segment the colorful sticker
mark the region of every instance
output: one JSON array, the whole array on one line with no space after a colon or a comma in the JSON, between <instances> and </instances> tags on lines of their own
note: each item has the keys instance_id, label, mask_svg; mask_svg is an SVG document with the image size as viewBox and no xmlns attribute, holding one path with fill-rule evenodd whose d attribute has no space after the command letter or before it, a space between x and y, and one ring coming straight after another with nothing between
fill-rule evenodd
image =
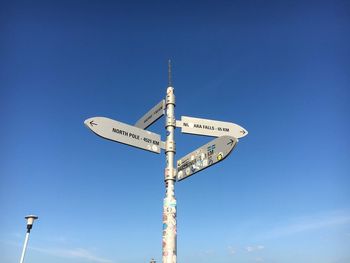
<instances>
[{"instance_id":1,"label":"colorful sticker","mask_svg":"<svg viewBox=\"0 0 350 263\"><path fill-rule=\"evenodd\" d=\"M223 154L221 151L217 156L217 160L219 161L223 158Z\"/></svg>"},{"instance_id":2,"label":"colorful sticker","mask_svg":"<svg viewBox=\"0 0 350 263\"><path fill-rule=\"evenodd\" d=\"M203 167L209 166L208 165L208 161L209 160L205 159L203 161Z\"/></svg>"}]
</instances>

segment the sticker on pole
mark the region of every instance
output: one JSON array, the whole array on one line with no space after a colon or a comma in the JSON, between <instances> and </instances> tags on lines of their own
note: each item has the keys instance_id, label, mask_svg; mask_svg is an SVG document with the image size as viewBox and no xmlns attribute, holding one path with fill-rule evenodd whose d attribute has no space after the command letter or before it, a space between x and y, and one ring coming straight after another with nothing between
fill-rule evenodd
<instances>
[{"instance_id":1,"label":"sticker on pole","mask_svg":"<svg viewBox=\"0 0 350 263\"><path fill-rule=\"evenodd\" d=\"M180 181L190 176L223 160L231 153L233 149L236 145L238 140L236 138L229 136L223 136L213 140L194 151L177 161L177 181Z\"/></svg>"},{"instance_id":2,"label":"sticker on pole","mask_svg":"<svg viewBox=\"0 0 350 263\"><path fill-rule=\"evenodd\" d=\"M186 133L201 135L217 137L223 136L228 135L226 136L231 136L237 138L241 138L247 135L249 132L242 127L236 124L228 122L224 122L220 121L205 119L182 116L181 121L179 127L181 127L181 132Z\"/></svg>"},{"instance_id":3,"label":"sticker on pole","mask_svg":"<svg viewBox=\"0 0 350 263\"><path fill-rule=\"evenodd\" d=\"M141 129L145 129L155 122L156 121L165 114L165 101L164 99L161 101L149 111L141 118L135 123L135 126Z\"/></svg>"},{"instance_id":4,"label":"sticker on pole","mask_svg":"<svg viewBox=\"0 0 350 263\"><path fill-rule=\"evenodd\" d=\"M159 154L160 152L161 140L160 135L139 128L117 121L104 117L93 117L85 120L84 124L97 135L103 138L135 147L138 148Z\"/></svg>"}]
</instances>

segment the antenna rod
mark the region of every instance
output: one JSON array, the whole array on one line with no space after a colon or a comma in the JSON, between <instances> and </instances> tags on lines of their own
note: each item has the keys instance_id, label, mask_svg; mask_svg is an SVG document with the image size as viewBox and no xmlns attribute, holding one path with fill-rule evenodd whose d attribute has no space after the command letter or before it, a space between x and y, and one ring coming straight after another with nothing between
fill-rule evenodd
<instances>
[{"instance_id":1,"label":"antenna rod","mask_svg":"<svg viewBox=\"0 0 350 263\"><path fill-rule=\"evenodd\" d=\"M170 87L172 86L172 82L171 67L171 61L169 58L168 63L168 86Z\"/></svg>"}]
</instances>

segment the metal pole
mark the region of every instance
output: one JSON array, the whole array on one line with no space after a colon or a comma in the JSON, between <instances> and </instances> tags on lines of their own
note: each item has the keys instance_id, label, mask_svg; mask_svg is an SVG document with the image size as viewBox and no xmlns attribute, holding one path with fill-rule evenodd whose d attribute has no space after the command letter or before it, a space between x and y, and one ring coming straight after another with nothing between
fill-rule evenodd
<instances>
[{"instance_id":1,"label":"metal pole","mask_svg":"<svg viewBox=\"0 0 350 263\"><path fill-rule=\"evenodd\" d=\"M23 248L21 257L20 262L21 263L23 263L26 250L29 237L30 231L30 229L28 229L26 234Z\"/></svg>"},{"instance_id":2,"label":"metal pole","mask_svg":"<svg viewBox=\"0 0 350 263\"><path fill-rule=\"evenodd\" d=\"M166 194L164 199L163 208L163 226L162 263L177 263L177 232L176 211L175 184L176 171L174 168L174 158L176 150L175 146L174 135L174 131L176 127L176 122L174 113L175 103L175 98L174 91L169 82L169 87L167 88L166 103L166 120L165 127L167 131L165 150L166 157L165 180L165 186ZM170 60L169 62L169 73L170 71Z\"/></svg>"},{"instance_id":3,"label":"metal pole","mask_svg":"<svg viewBox=\"0 0 350 263\"><path fill-rule=\"evenodd\" d=\"M29 215L24 218L27 220L27 229L24 244L20 261L20 263L23 263L26 251L27 245L29 239L29 235L32 228L34 221L39 218L35 215Z\"/></svg>"}]
</instances>

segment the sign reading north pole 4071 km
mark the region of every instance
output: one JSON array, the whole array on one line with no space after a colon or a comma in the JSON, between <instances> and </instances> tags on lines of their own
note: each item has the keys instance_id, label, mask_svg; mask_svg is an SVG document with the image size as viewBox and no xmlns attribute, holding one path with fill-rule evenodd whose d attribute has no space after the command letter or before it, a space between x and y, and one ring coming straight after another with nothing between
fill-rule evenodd
<instances>
[{"instance_id":1,"label":"sign reading north pole 4071 km","mask_svg":"<svg viewBox=\"0 0 350 263\"><path fill-rule=\"evenodd\" d=\"M237 143L237 139L233 137L229 136L222 136L215 139L206 144L177 161L177 180L179 181L184 179L225 159L231 152Z\"/></svg>"},{"instance_id":2,"label":"sign reading north pole 4071 km","mask_svg":"<svg viewBox=\"0 0 350 263\"><path fill-rule=\"evenodd\" d=\"M160 148L161 140L160 135L139 128L117 121L104 117L93 117L85 120L84 124L96 134L106 139L129 145L138 148L142 149L156 153L160 154Z\"/></svg>"},{"instance_id":3,"label":"sign reading north pole 4071 km","mask_svg":"<svg viewBox=\"0 0 350 263\"><path fill-rule=\"evenodd\" d=\"M232 136L236 138L241 138L247 135L249 133L244 128L234 123L218 121L214 120L197 118L182 116L181 119L181 130L183 133L187 133L201 135L209 136L218 137L226 135L228 136Z\"/></svg>"}]
</instances>

